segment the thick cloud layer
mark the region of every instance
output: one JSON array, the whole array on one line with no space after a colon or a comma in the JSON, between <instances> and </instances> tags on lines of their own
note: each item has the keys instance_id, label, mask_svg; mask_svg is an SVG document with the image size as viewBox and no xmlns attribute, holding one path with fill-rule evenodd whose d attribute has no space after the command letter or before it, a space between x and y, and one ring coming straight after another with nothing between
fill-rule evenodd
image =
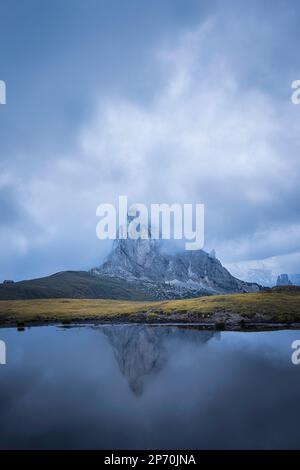
<instances>
[{"instance_id":1,"label":"thick cloud layer","mask_svg":"<svg viewBox=\"0 0 300 470\"><path fill-rule=\"evenodd\" d=\"M188 28L175 28L169 36L156 32L152 48L147 47L141 65L144 71L137 76L146 78L151 63L151 84L144 91L144 98L134 95L130 87L114 93L113 87L95 86L92 92L94 101L73 124L74 140L62 140L61 145L44 139L44 158L41 158L42 141L25 159L21 155L30 148L19 141L9 146L11 157L5 161L0 186L1 208L3 212L0 230L1 278L29 277L63 269L85 269L97 264L109 249L109 243L100 242L96 237L96 206L102 202L116 203L119 195L126 194L131 202L155 203L159 202L204 203L206 211L205 249L215 248L220 259L229 264L277 257L286 262L286 271L300 271L291 259L299 259L300 245L299 190L300 163L299 156L300 108L291 104L291 81L297 78L296 57L283 56L283 50L295 38L293 16L295 6L292 1L288 13L280 1L270 14L271 21L265 22L259 3L240 14L238 21L235 15L236 2L232 2L227 11L217 3ZM123 59L118 74L127 71ZM128 65L139 70L139 60ZM278 33L283 38L278 45ZM278 54L275 58L274 43Z\"/></svg>"}]
</instances>

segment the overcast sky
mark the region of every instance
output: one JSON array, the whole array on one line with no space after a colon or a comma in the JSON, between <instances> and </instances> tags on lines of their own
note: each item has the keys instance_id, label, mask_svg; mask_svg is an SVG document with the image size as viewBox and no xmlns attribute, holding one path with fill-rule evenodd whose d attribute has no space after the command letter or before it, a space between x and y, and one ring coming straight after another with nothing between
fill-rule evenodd
<instances>
[{"instance_id":1,"label":"overcast sky","mask_svg":"<svg viewBox=\"0 0 300 470\"><path fill-rule=\"evenodd\" d=\"M253 262L269 259L279 271L294 273L300 272L300 202L299 194L300 160L300 107L291 103L291 82L300 78L300 58L298 48L300 41L300 6L297 0L248 1L156 0L0 0L0 78L7 84L7 104L0 107L0 280L29 278L67 269L87 269L99 264L109 249L109 244L96 239L96 207L102 202L116 202L119 194L126 194L131 202L204 203L206 211L205 250L215 248L218 256L224 263Z\"/></svg>"}]
</instances>

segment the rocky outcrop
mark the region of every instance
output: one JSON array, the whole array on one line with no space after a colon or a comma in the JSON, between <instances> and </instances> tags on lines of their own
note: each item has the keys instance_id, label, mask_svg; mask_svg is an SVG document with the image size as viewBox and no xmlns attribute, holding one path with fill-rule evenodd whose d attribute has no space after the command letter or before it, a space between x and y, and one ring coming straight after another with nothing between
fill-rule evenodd
<instances>
[{"instance_id":1,"label":"rocky outcrop","mask_svg":"<svg viewBox=\"0 0 300 470\"><path fill-rule=\"evenodd\" d=\"M105 263L91 271L95 275L108 276L122 278L134 282L138 281L143 283L146 289L157 292L157 298L171 298L215 294L249 292L257 292L260 288L259 284L244 282L232 276L216 257L215 252L208 254L204 250L184 251L171 255L162 252L159 243L155 239L121 240L117 239L114 243L113 249Z\"/></svg>"},{"instance_id":2,"label":"rocky outcrop","mask_svg":"<svg viewBox=\"0 0 300 470\"><path fill-rule=\"evenodd\" d=\"M287 274L280 274L277 279L276 285L279 286L285 286L292 285L292 283L289 278Z\"/></svg>"}]
</instances>

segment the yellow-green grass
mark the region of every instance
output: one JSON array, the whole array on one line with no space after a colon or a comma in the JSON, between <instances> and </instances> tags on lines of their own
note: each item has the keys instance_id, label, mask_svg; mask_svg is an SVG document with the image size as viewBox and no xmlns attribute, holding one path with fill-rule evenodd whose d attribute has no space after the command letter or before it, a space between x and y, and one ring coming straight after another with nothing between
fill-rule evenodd
<instances>
[{"instance_id":1,"label":"yellow-green grass","mask_svg":"<svg viewBox=\"0 0 300 470\"><path fill-rule=\"evenodd\" d=\"M106 299L36 299L32 300L24 300L0 301L0 324L4 322L9 322L56 321L88 320L99 319L106 317L113 317L124 316L144 311L148 304L144 302L138 302L122 301Z\"/></svg>"},{"instance_id":2,"label":"yellow-green grass","mask_svg":"<svg viewBox=\"0 0 300 470\"><path fill-rule=\"evenodd\" d=\"M270 291L254 293L219 295L176 301L170 301L162 303L157 307L162 309L165 314L169 314L176 311L183 312L187 311L191 313L200 314L210 316L215 313L221 312L224 313L237 313L243 318L252 318L258 314L275 321L300 321L300 290L293 292L282 292Z\"/></svg>"},{"instance_id":3,"label":"yellow-green grass","mask_svg":"<svg viewBox=\"0 0 300 470\"><path fill-rule=\"evenodd\" d=\"M140 321L144 318L149 320L175 318L196 321L201 321L205 318L213 320L215 314L239 314L242 319L252 319L258 316L274 322L300 322L300 289L290 290L277 290L256 293L208 296L191 299L150 302L142 302L99 299L51 299L0 301L0 325L11 323L54 322L106 320L116 320L123 321L136 319Z\"/></svg>"}]
</instances>

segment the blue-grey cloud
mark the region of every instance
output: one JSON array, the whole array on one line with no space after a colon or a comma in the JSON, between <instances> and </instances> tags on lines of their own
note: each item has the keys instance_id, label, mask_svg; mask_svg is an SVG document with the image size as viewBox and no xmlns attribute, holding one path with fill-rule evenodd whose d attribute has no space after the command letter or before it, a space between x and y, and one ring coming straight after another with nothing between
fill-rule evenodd
<instances>
[{"instance_id":1,"label":"blue-grey cloud","mask_svg":"<svg viewBox=\"0 0 300 470\"><path fill-rule=\"evenodd\" d=\"M225 2L190 2L188 7L184 1L133 2L125 7L123 2L75 1L47 2L46 9L33 0L23 5L13 0L1 2L5 28L0 31L0 72L7 83L7 105L0 108L1 151L1 167L10 189L4 189L0 203L3 211L0 254L2 279L28 277L68 268L79 269L95 265L108 250L108 245L97 240L95 210L100 202L116 202L119 194L127 194L132 202L203 202L206 207L206 249L215 247L221 259L229 263L283 256L299 252L299 143L300 107L290 104L291 82L299 77L300 65L295 48L299 34L297 26L300 10L297 2ZM13 26L18 33L12 36Z\"/></svg>"}]
</instances>

